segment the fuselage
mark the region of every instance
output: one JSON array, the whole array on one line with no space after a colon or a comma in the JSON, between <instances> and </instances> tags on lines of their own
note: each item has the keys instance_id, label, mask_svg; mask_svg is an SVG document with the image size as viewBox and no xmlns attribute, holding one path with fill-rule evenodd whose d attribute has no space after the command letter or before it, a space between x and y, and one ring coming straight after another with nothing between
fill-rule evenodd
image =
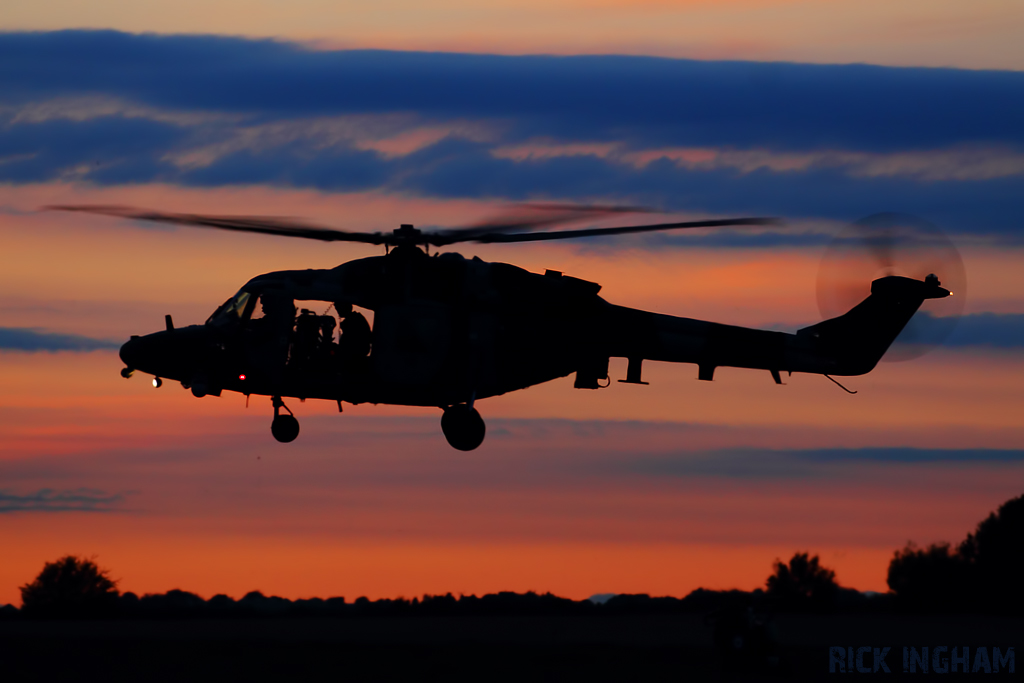
<instances>
[{"instance_id":1,"label":"fuselage","mask_svg":"<svg viewBox=\"0 0 1024 683\"><path fill-rule=\"evenodd\" d=\"M732 366L780 372L859 374L869 371L925 298L943 296L941 288L905 278L886 278L875 283L888 283L851 313L794 334L738 327L647 312L611 304L599 297L600 285L551 271L539 275L514 266L448 253L430 256L415 247L401 247L384 256L356 260L328 270L280 271L254 277L204 323L132 338L120 351L126 366L190 386L196 395L219 394L224 390L271 396L326 399L335 401L445 407L503 394L576 373L575 387L593 389L608 381L609 358L629 358L629 381L639 381L642 360L695 363L701 379L711 379L715 367ZM359 342L361 319L369 318L365 343Z\"/></svg>"}]
</instances>

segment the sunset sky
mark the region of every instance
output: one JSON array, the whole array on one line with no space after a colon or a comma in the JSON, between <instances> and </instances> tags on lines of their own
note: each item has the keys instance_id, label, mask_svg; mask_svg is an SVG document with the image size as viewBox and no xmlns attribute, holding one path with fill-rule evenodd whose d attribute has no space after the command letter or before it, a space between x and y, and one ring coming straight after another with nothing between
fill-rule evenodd
<instances>
[{"instance_id":1,"label":"sunset sky","mask_svg":"<svg viewBox=\"0 0 1024 683\"><path fill-rule=\"evenodd\" d=\"M45 0L11 7L0 19L0 601L19 605L18 587L63 553L92 556L137 594L180 588L201 594L378 597L536 590L580 599L596 593L684 594L696 588L762 587L773 561L801 550L819 554L844 586L884 591L888 557L906 542L958 541L1001 502L1024 492L1024 126L1024 8L1014 0L967 3L828 0L465 2L191 1ZM961 251L968 275L965 315L948 343L914 362L888 363L846 384L860 393L850 396L820 376L795 375L778 387L766 372L720 369L711 383L696 381L696 367L645 364L646 387L617 384L599 392L572 389L572 377L477 404L488 424L487 441L470 454L451 450L442 437L437 409L294 403L303 432L293 445L271 439L269 398L233 395L197 399L172 381L155 390L144 375L122 380L117 348L130 335L159 331L168 312L179 326L200 322L250 277L271 270L327 267L383 251L37 211L48 204L126 204L170 211L291 216L354 231L472 224L524 201L642 204L670 217L779 216L784 228L534 245L468 245L461 253L597 281L610 302L694 318L791 331L820 320L814 288L824 248L842 225L877 211L908 211L941 226ZM625 361L612 360L612 379L625 375Z\"/></svg>"}]
</instances>

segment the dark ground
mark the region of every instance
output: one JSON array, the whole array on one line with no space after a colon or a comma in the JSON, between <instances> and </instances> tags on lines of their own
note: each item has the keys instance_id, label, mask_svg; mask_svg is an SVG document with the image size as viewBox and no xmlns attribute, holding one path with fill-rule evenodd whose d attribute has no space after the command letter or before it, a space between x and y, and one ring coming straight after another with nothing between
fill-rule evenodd
<instances>
[{"instance_id":1,"label":"dark ground","mask_svg":"<svg viewBox=\"0 0 1024 683\"><path fill-rule=\"evenodd\" d=\"M714 644L713 631L702 615L599 616L283 618L75 621L0 621L0 681L265 681L521 680L525 681L836 680L828 671L828 646L891 646L886 661L893 674L875 673L884 679L902 677L902 645L1003 646L1024 644L1024 618L876 615L780 615L773 618L778 666L723 657ZM957 679L962 675L916 675L913 679Z\"/></svg>"}]
</instances>

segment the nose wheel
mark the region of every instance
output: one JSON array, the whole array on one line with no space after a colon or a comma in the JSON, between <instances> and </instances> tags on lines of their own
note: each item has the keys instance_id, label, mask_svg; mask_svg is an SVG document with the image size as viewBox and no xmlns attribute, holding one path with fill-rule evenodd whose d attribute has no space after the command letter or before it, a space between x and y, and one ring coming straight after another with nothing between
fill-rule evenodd
<instances>
[{"instance_id":1,"label":"nose wheel","mask_svg":"<svg viewBox=\"0 0 1024 683\"><path fill-rule=\"evenodd\" d=\"M445 408L441 421L442 430L449 444L454 448L461 451L472 451L481 445L484 439L486 431L485 423L477 410L465 404L459 404Z\"/></svg>"},{"instance_id":2,"label":"nose wheel","mask_svg":"<svg viewBox=\"0 0 1024 683\"><path fill-rule=\"evenodd\" d=\"M298 436L300 429L298 421L291 412L284 404L280 397L273 397L274 415L271 427L272 434L276 440L282 443L288 443L294 441ZM281 414L280 409L283 408L288 414Z\"/></svg>"}]
</instances>

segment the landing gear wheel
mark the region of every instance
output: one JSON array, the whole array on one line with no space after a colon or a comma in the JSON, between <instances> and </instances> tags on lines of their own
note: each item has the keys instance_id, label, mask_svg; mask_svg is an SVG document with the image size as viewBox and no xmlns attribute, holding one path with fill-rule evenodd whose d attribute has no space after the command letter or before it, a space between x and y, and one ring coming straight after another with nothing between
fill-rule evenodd
<instances>
[{"instance_id":1,"label":"landing gear wheel","mask_svg":"<svg viewBox=\"0 0 1024 683\"><path fill-rule=\"evenodd\" d=\"M441 421L442 430L449 444L454 448L461 451L472 451L481 445L485 437L486 429L484 422L477 410L465 404L459 404L445 409Z\"/></svg>"},{"instance_id":2,"label":"landing gear wheel","mask_svg":"<svg viewBox=\"0 0 1024 683\"><path fill-rule=\"evenodd\" d=\"M287 407L279 396L274 396L272 399L274 410L274 416L271 427L272 434L276 440L282 443L288 443L294 441L298 436L300 429L298 421ZM287 414L280 414L283 407Z\"/></svg>"},{"instance_id":3,"label":"landing gear wheel","mask_svg":"<svg viewBox=\"0 0 1024 683\"><path fill-rule=\"evenodd\" d=\"M297 438L300 429L298 421L294 416L286 414L284 415L279 415L273 419L271 429L273 435L276 440L283 443L288 443L293 441Z\"/></svg>"}]
</instances>

